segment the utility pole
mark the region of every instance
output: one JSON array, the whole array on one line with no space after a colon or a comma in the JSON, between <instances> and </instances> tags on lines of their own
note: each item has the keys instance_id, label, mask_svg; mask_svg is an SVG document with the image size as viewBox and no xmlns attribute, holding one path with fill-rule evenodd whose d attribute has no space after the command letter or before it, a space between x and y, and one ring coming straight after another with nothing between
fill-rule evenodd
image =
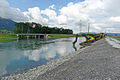
<instances>
[{"instance_id":1,"label":"utility pole","mask_svg":"<svg viewBox=\"0 0 120 80\"><path fill-rule=\"evenodd\" d=\"M90 27L90 23L88 21L88 33L89 35Z\"/></svg>"}]
</instances>

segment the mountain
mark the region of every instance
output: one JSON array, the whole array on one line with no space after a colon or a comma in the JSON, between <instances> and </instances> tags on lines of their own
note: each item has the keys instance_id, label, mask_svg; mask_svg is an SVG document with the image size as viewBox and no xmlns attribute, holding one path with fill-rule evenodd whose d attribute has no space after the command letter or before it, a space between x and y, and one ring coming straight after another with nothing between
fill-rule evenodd
<instances>
[{"instance_id":1,"label":"mountain","mask_svg":"<svg viewBox=\"0 0 120 80\"><path fill-rule=\"evenodd\" d=\"M1 18L0 16L0 30L6 30L13 31L15 28L15 24L14 26L15 22L9 19Z\"/></svg>"}]
</instances>

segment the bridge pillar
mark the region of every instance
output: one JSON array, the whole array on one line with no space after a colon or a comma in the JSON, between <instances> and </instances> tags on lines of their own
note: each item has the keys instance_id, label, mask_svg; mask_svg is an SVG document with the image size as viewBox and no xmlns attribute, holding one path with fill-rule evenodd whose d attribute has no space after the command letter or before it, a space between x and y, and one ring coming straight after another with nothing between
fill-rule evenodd
<instances>
[{"instance_id":1,"label":"bridge pillar","mask_svg":"<svg viewBox=\"0 0 120 80\"><path fill-rule=\"evenodd\" d=\"M27 39L29 39L29 35L27 35Z\"/></svg>"},{"instance_id":2,"label":"bridge pillar","mask_svg":"<svg viewBox=\"0 0 120 80\"><path fill-rule=\"evenodd\" d=\"M46 40L48 38L48 34L45 34L44 37Z\"/></svg>"},{"instance_id":3,"label":"bridge pillar","mask_svg":"<svg viewBox=\"0 0 120 80\"><path fill-rule=\"evenodd\" d=\"M46 38L44 39L48 38L48 34L17 34L18 39L25 39L23 38L30 39L37 39Z\"/></svg>"},{"instance_id":4,"label":"bridge pillar","mask_svg":"<svg viewBox=\"0 0 120 80\"><path fill-rule=\"evenodd\" d=\"M22 38L20 34L19 37L20 40Z\"/></svg>"},{"instance_id":5,"label":"bridge pillar","mask_svg":"<svg viewBox=\"0 0 120 80\"><path fill-rule=\"evenodd\" d=\"M17 33L17 39L19 39L19 35Z\"/></svg>"},{"instance_id":6,"label":"bridge pillar","mask_svg":"<svg viewBox=\"0 0 120 80\"><path fill-rule=\"evenodd\" d=\"M38 39L40 39L40 35L38 35Z\"/></svg>"},{"instance_id":7,"label":"bridge pillar","mask_svg":"<svg viewBox=\"0 0 120 80\"><path fill-rule=\"evenodd\" d=\"M36 35L34 35L35 40L36 39Z\"/></svg>"}]
</instances>

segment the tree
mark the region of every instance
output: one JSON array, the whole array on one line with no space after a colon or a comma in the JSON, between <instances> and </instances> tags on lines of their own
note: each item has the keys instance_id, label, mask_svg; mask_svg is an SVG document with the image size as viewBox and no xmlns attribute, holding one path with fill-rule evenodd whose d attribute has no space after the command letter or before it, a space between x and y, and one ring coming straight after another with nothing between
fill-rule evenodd
<instances>
[{"instance_id":1,"label":"tree","mask_svg":"<svg viewBox=\"0 0 120 80\"><path fill-rule=\"evenodd\" d=\"M33 23L28 22L24 23L25 22L18 22L20 23L15 23L16 29L13 31L16 33L36 33L49 34L73 34L73 31L69 29L59 28L55 27L51 28L47 26L43 26L40 24L39 24L32 22Z\"/></svg>"}]
</instances>

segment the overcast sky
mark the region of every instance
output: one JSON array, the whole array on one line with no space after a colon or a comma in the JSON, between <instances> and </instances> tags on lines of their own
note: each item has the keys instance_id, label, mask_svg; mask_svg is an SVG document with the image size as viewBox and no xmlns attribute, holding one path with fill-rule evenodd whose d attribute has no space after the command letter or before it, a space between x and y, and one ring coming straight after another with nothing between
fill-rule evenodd
<instances>
[{"instance_id":1,"label":"overcast sky","mask_svg":"<svg viewBox=\"0 0 120 80\"><path fill-rule=\"evenodd\" d=\"M90 32L107 32L120 33L120 4L120 0L0 0L0 17L5 18L11 19L18 22L24 21L25 22L35 22L39 23L43 25L47 25L51 27L60 27L73 29L74 33L76 33L80 32L80 22L82 25L82 32L87 32L87 26L89 22L90 24Z\"/></svg>"}]
</instances>

